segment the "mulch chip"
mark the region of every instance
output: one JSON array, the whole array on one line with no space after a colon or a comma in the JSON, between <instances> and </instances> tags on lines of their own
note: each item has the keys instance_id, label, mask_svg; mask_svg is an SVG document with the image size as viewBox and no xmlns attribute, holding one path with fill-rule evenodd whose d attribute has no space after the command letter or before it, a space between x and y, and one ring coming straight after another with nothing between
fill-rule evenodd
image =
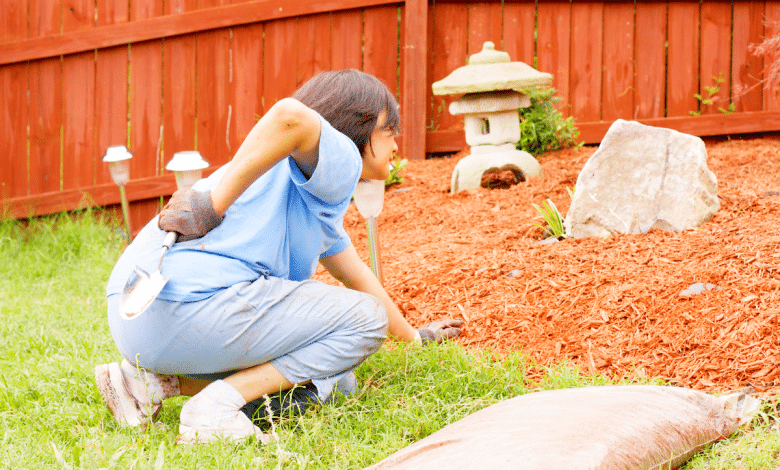
<instances>
[{"instance_id":1,"label":"mulch chip","mask_svg":"<svg viewBox=\"0 0 780 470\"><path fill-rule=\"evenodd\" d=\"M459 341L471 348L488 348L499 358L520 349L543 368L566 360L586 374L603 374L616 377L656 376L679 385L707 391L728 390L752 387L760 394L777 394L780 382L780 137L754 139L707 141L708 165L717 176L720 210L698 229L681 232L652 231L645 235L622 235L604 239L582 238L542 244L543 232L533 224L538 214L532 206L550 198L564 215L570 202L566 187L574 187L579 171L597 147L562 150L540 158L544 176L501 189L480 188L449 195L450 177L459 157L409 162L402 173L405 182L387 191L383 210L378 219L385 286L411 324L417 327L446 316L467 321ZM365 222L352 204L345 217L345 226L363 260L368 260ZM337 283L320 268L315 278L333 284Z\"/></svg>"}]
</instances>

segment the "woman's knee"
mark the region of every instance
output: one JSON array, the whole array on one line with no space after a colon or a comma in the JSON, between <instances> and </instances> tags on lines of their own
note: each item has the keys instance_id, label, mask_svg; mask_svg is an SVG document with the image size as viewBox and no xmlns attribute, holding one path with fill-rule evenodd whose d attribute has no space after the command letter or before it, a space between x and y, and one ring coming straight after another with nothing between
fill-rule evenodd
<instances>
[{"instance_id":1,"label":"woman's knee","mask_svg":"<svg viewBox=\"0 0 780 470\"><path fill-rule=\"evenodd\" d=\"M375 350L379 349L386 339L388 334L389 324L387 311L384 305L374 296L367 294L361 294L360 300L355 306L355 316L360 319L359 326L359 331L366 341L375 343Z\"/></svg>"}]
</instances>

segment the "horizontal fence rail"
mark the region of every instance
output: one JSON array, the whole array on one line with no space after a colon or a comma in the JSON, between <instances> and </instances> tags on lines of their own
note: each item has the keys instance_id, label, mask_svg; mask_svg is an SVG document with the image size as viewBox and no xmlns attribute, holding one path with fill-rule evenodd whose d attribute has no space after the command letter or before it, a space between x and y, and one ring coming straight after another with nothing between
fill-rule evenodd
<instances>
[{"instance_id":1,"label":"horizontal fence rail","mask_svg":"<svg viewBox=\"0 0 780 470\"><path fill-rule=\"evenodd\" d=\"M101 157L109 145L125 144L134 153L127 193L136 230L159 210L162 198L176 190L172 176L163 168L176 151L197 149L211 163L210 172L229 160L253 125L271 106L320 71L353 67L380 77L400 101L404 122L402 152L415 159L430 153L452 153L465 147L462 116L451 116L447 109L456 96L432 96L430 84L447 76L490 40L513 58L553 75L561 114L573 117L585 143L598 143L614 119L631 119L700 136L780 131L780 96L764 82L764 58L754 55L749 47L778 32L780 1L504 1L336 0L321 1L153 0L0 0L3 14L0 20L0 196L3 217L24 217L94 205L116 205L120 196Z\"/></svg>"}]
</instances>

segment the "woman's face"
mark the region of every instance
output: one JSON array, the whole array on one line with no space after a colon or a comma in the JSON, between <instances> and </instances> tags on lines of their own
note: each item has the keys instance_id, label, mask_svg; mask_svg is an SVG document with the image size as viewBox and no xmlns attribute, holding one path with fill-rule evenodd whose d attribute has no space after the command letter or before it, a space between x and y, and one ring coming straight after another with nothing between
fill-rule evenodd
<instances>
[{"instance_id":1,"label":"woman's face","mask_svg":"<svg viewBox=\"0 0 780 470\"><path fill-rule=\"evenodd\" d=\"M395 141L395 135L392 130L385 128L387 115L386 111L382 111L379 115L377 121L377 125L373 132L365 149L363 156L363 169L360 178L367 179L385 180L390 174L389 163L394 153L398 151L398 147Z\"/></svg>"}]
</instances>

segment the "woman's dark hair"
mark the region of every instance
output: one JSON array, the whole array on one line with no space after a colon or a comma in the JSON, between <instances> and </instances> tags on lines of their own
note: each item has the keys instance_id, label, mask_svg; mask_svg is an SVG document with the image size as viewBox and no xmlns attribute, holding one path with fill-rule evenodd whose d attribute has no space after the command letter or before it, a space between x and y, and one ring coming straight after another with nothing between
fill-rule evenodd
<instances>
[{"instance_id":1,"label":"woman's dark hair","mask_svg":"<svg viewBox=\"0 0 780 470\"><path fill-rule=\"evenodd\" d=\"M401 131L398 105L394 97L383 83L375 77L354 69L324 72L316 75L297 90L292 97L317 112L337 130L349 137L363 154L377 123L378 115L383 111L388 112L384 127L397 134Z\"/></svg>"}]
</instances>

